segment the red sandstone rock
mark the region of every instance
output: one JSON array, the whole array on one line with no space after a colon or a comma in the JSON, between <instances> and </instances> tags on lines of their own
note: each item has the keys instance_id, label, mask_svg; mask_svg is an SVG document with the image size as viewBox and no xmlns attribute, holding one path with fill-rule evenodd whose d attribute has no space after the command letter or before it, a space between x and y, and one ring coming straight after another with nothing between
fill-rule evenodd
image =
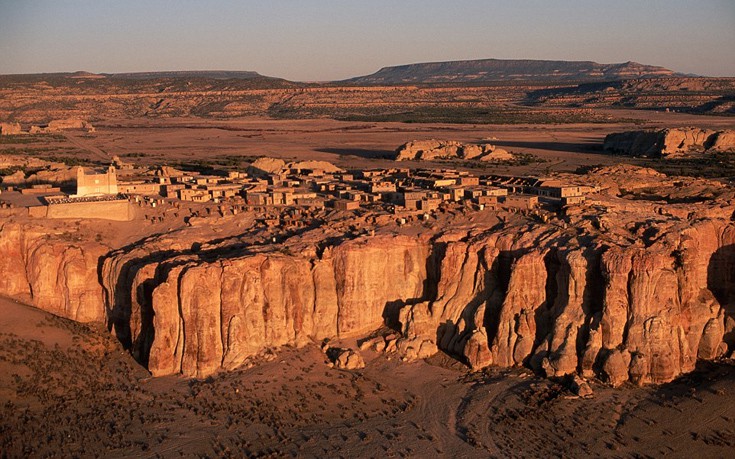
<instances>
[{"instance_id":1,"label":"red sandstone rock","mask_svg":"<svg viewBox=\"0 0 735 459\"><path fill-rule=\"evenodd\" d=\"M155 375L178 374L200 377L237 366L266 349L288 344L297 346L331 337L362 336L388 322L401 326L401 335L386 340L386 350L399 352L405 359L424 358L440 349L464 359L472 367L529 365L553 377L574 374L597 375L615 385L630 381L641 384L666 382L693 368L697 358L710 359L735 349L735 229L732 206L720 205L694 209L685 218L664 216L651 203L624 201L619 211L613 198L605 202L616 224L601 233L581 217L568 225L532 223L522 219L492 230L448 228L420 237L382 235L335 242L318 250L308 245L291 253L263 248L261 252L238 249L223 256L202 257L189 250L192 241L176 237L155 237L101 258L108 249L96 243L75 241L9 223L0 232L0 293L29 298L39 307L81 321L109 321L113 331ZM633 213L630 227L621 217Z\"/></svg>"}]
</instances>

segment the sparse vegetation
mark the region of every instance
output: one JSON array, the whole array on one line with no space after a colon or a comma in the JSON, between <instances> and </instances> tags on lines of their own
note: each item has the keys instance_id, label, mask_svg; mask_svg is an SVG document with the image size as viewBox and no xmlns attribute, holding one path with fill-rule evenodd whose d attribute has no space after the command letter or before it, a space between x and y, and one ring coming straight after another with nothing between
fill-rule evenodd
<instances>
[{"instance_id":1,"label":"sparse vegetation","mask_svg":"<svg viewBox=\"0 0 735 459\"><path fill-rule=\"evenodd\" d=\"M65 137L63 135L55 134L21 134L19 135L12 135L0 136L0 144L25 144L46 143L56 141L66 141Z\"/></svg>"},{"instance_id":2,"label":"sparse vegetation","mask_svg":"<svg viewBox=\"0 0 735 459\"><path fill-rule=\"evenodd\" d=\"M703 178L722 178L731 180L735 180L735 153L721 152L703 154L689 158L677 158L655 159L648 160L643 163L643 166L651 168L668 175L675 175L696 177Z\"/></svg>"},{"instance_id":3,"label":"sparse vegetation","mask_svg":"<svg viewBox=\"0 0 735 459\"><path fill-rule=\"evenodd\" d=\"M347 121L380 122L425 123L487 124L557 124L580 123L603 123L620 122L621 119L599 115L589 110L555 110L551 111L539 110L521 107L508 108L495 106L478 108L425 106L410 111L394 112L353 113L345 115L334 113L330 114L337 119Z\"/></svg>"}]
</instances>

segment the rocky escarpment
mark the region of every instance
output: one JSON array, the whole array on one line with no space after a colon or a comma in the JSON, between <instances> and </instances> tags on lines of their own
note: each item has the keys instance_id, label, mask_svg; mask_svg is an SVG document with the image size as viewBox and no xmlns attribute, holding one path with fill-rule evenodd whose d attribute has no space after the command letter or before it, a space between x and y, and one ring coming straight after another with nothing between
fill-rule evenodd
<instances>
[{"instance_id":1,"label":"rocky escarpment","mask_svg":"<svg viewBox=\"0 0 735 459\"><path fill-rule=\"evenodd\" d=\"M408 142L399 147L395 153L395 161L410 160L458 159L488 161L496 161L511 160L515 157L507 151L489 144L465 144L455 141L430 139L432 140L414 141Z\"/></svg>"},{"instance_id":2,"label":"rocky escarpment","mask_svg":"<svg viewBox=\"0 0 735 459\"><path fill-rule=\"evenodd\" d=\"M705 113L727 115L735 114L735 100L733 96L735 88L735 78L675 77L664 78L644 78L596 83L587 83L571 86L547 88L529 91L526 97L526 103L548 107L580 107L593 108L612 107L654 110L673 110L701 114Z\"/></svg>"},{"instance_id":3,"label":"rocky escarpment","mask_svg":"<svg viewBox=\"0 0 735 459\"><path fill-rule=\"evenodd\" d=\"M735 131L729 130L717 131L708 129L690 128L679 128L677 129L664 129L656 131L633 131L609 134L605 138L603 148L607 151L634 156L657 157L673 157L699 153L721 151L735 151Z\"/></svg>"},{"instance_id":4,"label":"rocky escarpment","mask_svg":"<svg viewBox=\"0 0 735 459\"><path fill-rule=\"evenodd\" d=\"M181 373L190 376L208 375L220 368L234 368L265 348L288 344L299 345L314 339L338 336L349 336L368 332L382 325L386 313L412 301L426 297L426 265L428 245L407 237L376 238L369 242L362 240L349 241L324 250L319 257L292 256L277 252L248 253L247 249L227 255L212 253L213 261L201 261L211 255L204 253L180 255L175 252L149 252L151 246L112 254L102 266L102 277L107 296L111 323L118 336L155 375ZM169 245L169 241L156 241L155 244Z\"/></svg>"},{"instance_id":5,"label":"rocky escarpment","mask_svg":"<svg viewBox=\"0 0 735 459\"><path fill-rule=\"evenodd\" d=\"M478 214L456 215L431 228L379 228L378 233L351 231L342 233L331 221L331 228L306 229L275 244L253 227L251 235L224 236L199 225L144 239L115 251L68 233L7 223L0 229L0 294L29 299L36 306L79 321L105 321L118 338L155 375L177 374L198 377L237 367L266 349L337 337L364 337L385 324L401 332L391 346L407 359L428 357L441 349L475 368L527 366L554 378L570 374L595 375L617 385L629 380L640 384L664 382L692 369L696 361L731 354L735 348L735 229L732 193L720 184L721 200L693 205L600 196L600 203L586 209L570 209L543 222L538 216L506 216L500 224L477 224ZM649 178L664 188L681 191L678 181L659 175ZM591 180L614 180L612 169L587 177ZM627 179L648 177L645 170L624 170Z\"/></svg>"},{"instance_id":6,"label":"rocky escarpment","mask_svg":"<svg viewBox=\"0 0 735 459\"><path fill-rule=\"evenodd\" d=\"M551 377L571 374L596 375L616 385L629 380L638 383L661 383L693 369L697 358L710 359L732 352L735 341L735 225L724 218L674 224L658 239L615 245L609 240L579 236L576 230L534 225L473 233L450 231L435 237L365 236L319 250L303 250L300 255L276 251L252 252L237 250L226 256L161 254L159 260L131 250L114 254L104 262L103 277L115 326L155 375L179 373L199 377L236 366L265 348L287 344L298 345L327 337L360 336L386 323L402 330L397 348L407 359L427 357L441 349L466 361L473 368L527 365Z\"/></svg>"},{"instance_id":7,"label":"rocky escarpment","mask_svg":"<svg viewBox=\"0 0 735 459\"><path fill-rule=\"evenodd\" d=\"M530 231L519 237L515 234L490 234L463 240L447 241L442 259L436 299L424 305L414 306L404 314L403 334L412 343L407 349L411 355L429 343L456 355L462 355L472 367L528 365L550 376L562 376L579 372L587 376L598 375L616 385L628 380L639 383L664 382L693 369L697 358L711 359L732 351L734 344L735 308L732 302L735 291L735 227L730 223L703 222L680 230L678 237L648 246L609 247L605 244L582 245L579 240L543 240L550 236Z\"/></svg>"},{"instance_id":8,"label":"rocky escarpment","mask_svg":"<svg viewBox=\"0 0 735 459\"><path fill-rule=\"evenodd\" d=\"M98 280L97 268L100 258L110 250L101 244L81 240L68 233L49 233L40 228L5 223L0 230L0 294L23 299L40 308L60 316L82 322L103 322L106 316L102 296L102 288Z\"/></svg>"},{"instance_id":9,"label":"rocky escarpment","mask_svg":"<svg viewBox=\"0 0 735 459\"><path fill-rule=\"evenodd\" d=\"M522 81L606 81L619 79L665 77L675 75L673 71L660 67L631 62L612 64L603 64L587 61L514 60L510 59L482 59L474 60L421 63L382 68L376 73L347 80L348 82L360 84L390 84L450 82L454 83L483 82L516 80Z\"/></svg>"}]
</instances>

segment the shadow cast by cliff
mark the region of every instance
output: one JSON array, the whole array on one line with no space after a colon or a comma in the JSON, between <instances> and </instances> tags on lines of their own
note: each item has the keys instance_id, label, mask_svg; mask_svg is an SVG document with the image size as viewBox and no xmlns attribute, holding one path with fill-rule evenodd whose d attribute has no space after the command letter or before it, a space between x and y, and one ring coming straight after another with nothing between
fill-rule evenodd
<instances>
[{"instance_id":1,"label":"shadow cast by cliff","mask_svg":"<svg viewBox=\"0 0 735 459\"><path fill-rule=\"evenodd\" d=\"M708 266L707 287L712 293L723 308L725 312L725 334L722 339L728 346L728 352L735 352L735 243L721 247L711 255ZM728 332L728 325L730 329Z\"/></svg>"}]
</instances>

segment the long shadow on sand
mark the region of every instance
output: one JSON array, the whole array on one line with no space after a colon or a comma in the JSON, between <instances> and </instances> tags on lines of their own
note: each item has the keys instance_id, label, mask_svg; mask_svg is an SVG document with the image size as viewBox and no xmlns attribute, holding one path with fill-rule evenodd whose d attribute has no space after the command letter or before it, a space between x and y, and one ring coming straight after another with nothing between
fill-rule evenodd
<instances>
[{"instance_id":1,"label":"long shadow on sand","mask_svg":"<svg viewBox=\"0 0 735 459\"><path fill-rule=\"evenodd\" d=\"M575 152L595 154L604 154L600 141L596 139L583 143L560 142L548 141L515 141L495 140L491 142L494 145L505 148L515 148L519 149L524 148L568 152Z\"/></svg>"},{"instance_id":2,"label":"long shadow on sand","mask_svg":"<svg viewBox=\"0 0 735 459\"><path fill-rule=\"evenodd\" d=\"M395 156L395 152L390 150L369 149L349 148L323 148L315 150L319 152L335 154L342 156L355 156L370 159L393 159Z\"/></svg>"},{"instance_id":3,"label":"long shadow on sand","mask_svg":"<svg viewBox=\"0 0 735 459\"><path fill-rule=\"evenodd\" d=\"M735 244L731 244L719 248L711 257L708 266L708 270L707 287L713 294L725 311L726 321L731 320L735 320ZM731 330L724 335L723 339L727 344L731 353L735 348L735 331Z\"/></svg>"}]
</instances>

